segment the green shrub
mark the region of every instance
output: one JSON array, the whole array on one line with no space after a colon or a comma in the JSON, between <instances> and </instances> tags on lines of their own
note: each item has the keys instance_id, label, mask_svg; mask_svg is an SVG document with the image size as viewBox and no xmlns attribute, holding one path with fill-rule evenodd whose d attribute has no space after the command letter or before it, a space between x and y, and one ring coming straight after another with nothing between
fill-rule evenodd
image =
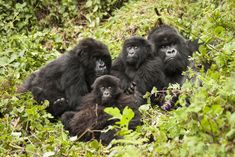
<instances>
[{"instance_id":1,"label":"green shrub","mask_svg":"<svg viewBox=\"0 0 235 157\"><path fill-rule=\"evenodd\" d=\"M225 1L209 0L188 1L178 0L167 1L159 0L129 1L125 6L115 10L117 2L125 2L121 1L91 1L22 1L18 3L14 1L0 2L0 32L1 36L0 43L0 143L0 156L48 156L52 155L59 156L234 156L235 118L235 47L234 32L235 24L233 14L234 4L232 0ZM64 130L60 122L49 122L51 115L44 110L48 104L38 105L33 99L31 94L15 94L16 87L30 73L61 54L57 52L73 47L82 37L94 37L108 45L113 58L118 56L124 40L133 35L146 36L149 30L154 26L158 18L153 9L157 8L161 13L161 17L165 23L172 25L178 29L184 36L190 39L195 39L199 37L204 44L200 47L200 53L196 52L192 58L197 65L206 62L212 64L206 73L203 67L198 66L198 70L196 82L187 81L180 90L181 94L178 102L183 106L179 109L168 112L163 111L156 106L152 107L148 104L141 106L140 110L143 116L143 125L138 127L136 131L126 130L128 121L120 120L124 117L131 119L131 112L119 114L120 124L114 126L121 128L124 139L115 140L112 146L102 146L97 140L86 143L69 140L68 132ZM82 21L91 18L90 24L97 27L87 27ZM86 18L76 14L80 9L84 11ZM98 24L94 19L105 19L107 14L110 17ZM186 97L190 97L191 106L186 107ZM188 69L190 76L196 75L192 70ZM42 18L37 17L38 10ZM109 10L114 10L111 16ZM115 110L114 115L119 112ZM45 11L49 8L50 12Z\"/></svg>"}]
</instances>

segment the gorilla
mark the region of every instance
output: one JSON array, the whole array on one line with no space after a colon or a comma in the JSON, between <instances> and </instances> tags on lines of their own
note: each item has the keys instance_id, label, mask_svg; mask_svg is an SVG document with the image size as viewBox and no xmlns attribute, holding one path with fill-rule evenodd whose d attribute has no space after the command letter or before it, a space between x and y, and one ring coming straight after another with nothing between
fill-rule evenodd
<instances>
[{"instance_id":1,"label":"gorilla","mask_svg":"<svg viewBox=\"0 0 235 157\"><path fill-rule=\"evenodd\" d=\"M93 90L85 96L81 98L81 102L82 106L78 106L77 109L79 111L68 111L63 114L61 118L63 124L65 129L69 131L70 135L73 136L78 135L78 139L81 141L88 141L94 139L100 140L104 144L108 144L115 136L116 131L110 131L106 133L101 133L101 130L105 128L109 125L115 123L115 120L108 120L112 117L103 111L105 107L117 107L122 111L126 106L130 107L134 111L135 115L130 123L128 128L133 129L138 125L140 125L140 117L138 109L138 103L135 99L133 95L128 95L124 94L120 87L120 80L114 76L109 75L105 75L96 79L92 86Z\"/></svg>"},{"instance_id":2,"label":"gorilla","mask_svg":"<svg viewBox=\"0 0 235 157\"><path fill-rule=\"evenodd\" d=\"M155 56L159 56L162 59L164 67L163 69L166 76L167 84L172 83L170 84L179 83L181 86L185 79L185 78L182 74L182 72L186 70L188 65L189 65L189 56L192 56L193 52L197 50L198 50L199 45L198 44L198 40L192 41L184 39L178 32L177 30L167 25L163 24L162 24L151 31L148 36L148 40L154 45L154 52Z\"/></svg>"},{"instance_id":3,"label":"gorilla","mask_svg":"<svg viewBox=\"0 0 235 157\"><path fill-rule=\"evenodd\" d=\"M68 53L51 62L37 71L31 74L25 81L18 89L18 92L22 92L31 91L36 101L40 102L44 100L49 100L49 107L46 109L55 117L57 117L67 110L73 110L80 101L81 97L91 91L91 86L95 79L100 76L110 73L111 65L112 60L107 46L102 43L101 42L91 38L85 38L79 42L79 44Z\"/></svg>"},{"instance_id":4,"label":"gorilla","mask_svg":"<svg viewBox=\"0 0 235 157\"><path fill-rule=\"evenodd\" d=\"M181 72L186 71L188 65L189 66L190 66L189 57L192 56L193 52L198 50L199 47L198 40L193 41L187 40L180 35L177 30L167 25L163 24L161 24L161 25L157 27L150 32L148 36L148 40L154 45L154 52L155 56L159 56L162 59L163 63L163 69L166 79L167 86L166 87L170 84L174 84L177 83L181 86L185 81L187 77L188 76L183 76ZM162 95L158 95L157 99L154 100L161 99L161 102L157 101L158 105L161 106L162 109L167 110L171 109L173 104L178 100L178 95L180 94L171 94L172 96L172 100L163 101L165 93L162 93Z\"/></svg>"},{"instance_id":5,"label":"gorilla","mask_svg":"<svg viewBox=\"0 0 235 157\"><path fill-rule=\"evenodd\" d=\"M136 90L142 95L144 95L147 91L151 91L154 86L158 88L159 89L161 89L166 86L165 77L164 71L162 70L163 68L163 63L160 57L154 57L152 46L147 40L141 37L131 37L125 41L123 46L122 51L118 58L115 60L111 69L111 74L121 79L121 87L128 95L130 91L134 92L129 88L133 89L133 86L136 86Z\"/></svg>"}]
</instances>

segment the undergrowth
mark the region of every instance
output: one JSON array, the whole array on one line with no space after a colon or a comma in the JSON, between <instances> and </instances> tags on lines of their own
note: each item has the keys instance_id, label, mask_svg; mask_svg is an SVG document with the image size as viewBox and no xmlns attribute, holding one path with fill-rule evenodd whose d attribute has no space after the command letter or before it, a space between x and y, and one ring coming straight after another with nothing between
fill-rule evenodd
<instances>
[{"instance_id":1,"label":"undergrowth","mask_svg":"<svg viewBox=\"0 0 235 157\"><path fill-rule=\"evenodd\" d=\"M110 0L105 4L101 1L75 1L18 1L0 2L1 13L0 18L0 32L1 36L0 43L0 129L0 156L112 156L234 156L235 152L235 66L234 13L235 3L231 0L224 1L212 0L186 0L167 1L161 0L157 1L151 0L136 1L132 0L127 3L117 4L115 0ZM183 107L169 112L163 111L157 107L151 107L148 103L140 107L144 125L138 127L136 131L125 130L124 139L116 140L109 146L102 146L97 140L86 143L69 140L68 132L64 130L60 121L51 123L48 119L52 116L45 111L48 102L40 106L33 99L30 93L20 95L15 93L16 87L27 76L33 71L70 49L81 39L85 37L93 37L107 44L114 60L118 55L123 42L127 38L134 35L146 37L148 32L154 27L159 17L155 13L154 8L158 9L164 22L177 28L183 36L189 39L199 39L203 44L200 48L200 52L194 53L192 60L199 65L205 63L210 64L209 68L206 72L203 66L198 67L198 74L189 68L190 76L197 75L195 82L188 81L182 86L179 102ZM186 107L186 97L190 97L190 106Z\"/></svg>"}]
</instances>

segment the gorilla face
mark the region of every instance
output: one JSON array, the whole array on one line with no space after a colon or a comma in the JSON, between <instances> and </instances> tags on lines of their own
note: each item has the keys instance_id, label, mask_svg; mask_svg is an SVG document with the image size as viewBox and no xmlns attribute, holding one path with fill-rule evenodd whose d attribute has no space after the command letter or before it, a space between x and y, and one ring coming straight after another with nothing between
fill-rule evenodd
<instances>
[{"instance_id":1,"label":"gorilla face","mask_svg":"<svg viewBox=\"0 0 235 157\"><path fill-rule=\"evenodd\" d=\"M112 86L105 87L107 86L102 86L101 88L100 86L100 91L102 104L108 103L111 102L112 98L112 96L114 88L110 87Z\"/></svg>"},{"instance_id":2,"label":"gorilla face","mask_svg":"<svg viewBox=\"0 0 235 157\"><path fill-rule=\"evenodd\" d=\"M111 64L112 61L109 52L108 47L102 43L91 38L87 38L87 39L81 41L74 51L75 51L75 55L79 57L86 69L86 73L91 73L97 77L107 74L110 72Z\"/></svg>"},{"instance_id":3,"label":"gorilla face","mask_svg":"<svg viewBox=\"0 0 235 157\"><path fill-rule=\"evenodd\" d=\"M126 47L127 57L126 62L127 60L127 63L131 64L135 64L139 59L139 57L141 52L141 48L137 45L130 45Z\"/></svg>"},{"instance_id":4,"label":"gorilla face","mask_svg":"<svg viewBox=\"0 0 235 157\"><path fill-rule=\"evenodd\" d=\"M120 80L117 78L113 76L109 75L105 75L98 78L97 78L92 86L94 95L96 95L98 100L97 102L101 102L101 105L111 105L116 99L120 94L121 92L121 90L119 86Z\"/></svg>"},{"instance_id":5,"label":"gorilla face","mask_svg":"<svg viewBox=\"0 0 235 157\"><path fill-rule=\"evenodd\" d=\"M185 70L186 70L188 63L188 58L191 54L191 53L190 49L186 46L188 46L185 39L173 28L169 26L165 25L164 25L157 28L150 33L148 37L149 41L154 44L154 51L155 55L160 56L162 59L164 63L164 69L167 74L167 75L171 75L178 74Z\"/></svg>"},{"instance_id":6,"label":"gorilla face","mask_svg":"<svg viewBox=\"0 0 235 157\"><path fill-rule=\"evenodd\" d=\"M105 62L101 59L96 59L95 72L97 77L107 74L108 74L108 70Z\"/></svg>"},{"instance_id":7,"label":"gorilla face","mask_svg":"<svg viewBox=\"0 0 235 157\"><path fill-rule=\"evenodd\" d=\"M122 55L123 62L131 66L135 66L133 67L138 68L140 64L144 62L146 59L148 57L152 55L152 51L151 46L145 39L138 37L133 37L126 40L125 41L123 46Z\"/></svg>"},{"instance_id":8,"label":"gorilla face","mask_svg":"<svg viewBox=\"0 0 235 157\"><path fill-rule=\"evenodd\" d=\"M188 56L187 47L184 47L184 44L182 39L179 39L181 38L174 35L176 34L172 34L167 36L161 37L159 37L159 44L156 48L157 51L159 55L162 59L164 63L165 67L165 71L167 74L171 74L180 73L185 70L188 64Z\"/></svg>"}]
</instances>

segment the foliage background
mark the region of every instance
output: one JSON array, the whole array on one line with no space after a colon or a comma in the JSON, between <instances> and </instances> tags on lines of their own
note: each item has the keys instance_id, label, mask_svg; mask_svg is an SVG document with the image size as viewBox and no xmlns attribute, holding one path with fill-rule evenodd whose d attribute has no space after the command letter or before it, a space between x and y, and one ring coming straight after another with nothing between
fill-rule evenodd
<instances>
[{"instance_id":1,"label":"foliage background","mask_svg":"<svg viewBox=\"0 0 235 157\"><path fill-rule=\"evenodd\" d=\"M235 4L233 0L171 0L167 1L161 0L131 0L127 1L111 0L89 0L85 1L67 0L50 1L46 0L18 0L16 1L0 1L0 114L0 156L123 156L231 156L235 156L235 52L234 30L235 26L234 16L235 12ZM197 80L193 83L189 81L185 83L181 91L179 102L183 107L173 111L167 112L161 110L157 107L152 108L147 104L140 108L143 115L144 124L135 131L126 131L124 140L116 140L113 146L102 146L97 140L86 143L69 141L68 133L59 121L52 123L47 119L52 116L44 111L47 103L41 106L34 101L30 93L20 95L15 93L17 87L26 76L46 63L57 57L74 46L82 37L93 37L108 45L113 58L119 54L122 43L127 38L133 35L146 36L150 29L154 27L158 18L154 11L154 7L161 11L163 21L177 28L187 39L195 39L199 37L204 44L200 47L200 53L194 53L193 60L198 64L205 62L212 64L206 73L203 66L198 68L199 72L195 74L191 69L187 70L192 76L197 74ZM188 108L184 106L186 96L190 96L191 104ZM202 86L198 85L200 80ZM152 141L147 141L151 137Z\"/></svg>"}]
</instances>

